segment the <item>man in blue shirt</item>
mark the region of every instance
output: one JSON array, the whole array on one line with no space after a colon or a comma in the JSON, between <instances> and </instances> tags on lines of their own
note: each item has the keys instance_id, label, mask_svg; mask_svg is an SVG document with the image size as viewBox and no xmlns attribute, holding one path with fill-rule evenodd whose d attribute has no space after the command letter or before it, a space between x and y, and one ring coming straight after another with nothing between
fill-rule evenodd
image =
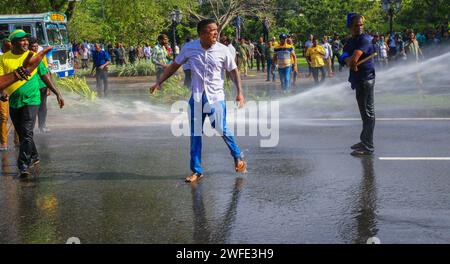
<instances>
[{"instance_id":1,"label":"man in blue shirt","mask_svg":"<svg viewBox=\"0 0 450 264\"><path fill-rule=\"evenodd\" d=\"M93 66L91 74L92 76L95 69L96 73L96 85L97 93L101 98L102 94L106 97L108 88L108 66L110 63L110 56L107 51L102 50L100 44L95 44L95 48L92 52Z\"/></svg>"},{"instance_id":2,"label":"man in blue shirt","mask_svg":"<svg viewBox=\"0 0 450 264\"><path fill-rule=\"evenodd\" d=\"M358 156L372 155L374 151L373 136L375 125L374 92L375 76L374 60L372 58L363 63L359 62L375 53L374 47L371 43L371 39L369 35L363 33L364 24L365 18L359 14L350 13L347 18L347 26L350 30L352 36L344 47L344 53L339 60L341 64L346 64L350 69L350 75L349 79L352 89L356 90L356 97L363 124L363 130L360 137L361 142L352 146L353 151L351 155Z\"/></svg>"}]
</instances>

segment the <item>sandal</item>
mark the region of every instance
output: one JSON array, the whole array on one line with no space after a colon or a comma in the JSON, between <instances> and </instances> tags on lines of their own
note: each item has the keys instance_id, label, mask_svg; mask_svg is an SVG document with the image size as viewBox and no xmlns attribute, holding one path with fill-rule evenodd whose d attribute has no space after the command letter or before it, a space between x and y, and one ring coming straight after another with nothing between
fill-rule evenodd
<instances>
[{"instance_id":1,"label":"sandal","mask_svg":"<svg viewBox=\"0 0 450 264\"><path fill-rule=\"evenodd\" d=\"M235 165L235 169L237 173L242 173L246 172L247 167L247 163L243 160L242 159L238 159L237 161L236 159Z\"/></svg>"},{"instance_id":2,"label":"sandal","mask_svg":"<svg viewBox=\"0 0 450 264\"><path fill-rule=\"evenodd\" d=\"M198 181L202 178L203 178L203 175L198 173L193 173L193 174L187 177L186 177L185 181L188 183L190 183Z\"/></svg>"}]
</instances>

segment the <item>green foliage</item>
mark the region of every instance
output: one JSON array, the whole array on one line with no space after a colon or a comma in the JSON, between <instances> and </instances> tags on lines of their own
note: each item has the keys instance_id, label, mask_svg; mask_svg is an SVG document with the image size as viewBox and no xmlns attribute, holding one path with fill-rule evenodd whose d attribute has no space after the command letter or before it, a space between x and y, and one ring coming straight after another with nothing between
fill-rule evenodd
<instances>
[{"instance_id":1,"label":"green foliage","mask_svg":"<svg viewBox=\"0 0 450 264\"><path fill-rule=\"evenodd\" d=\"M126 77L139 76L147 76L154 75L156 72L156 68L154 64L152 62L148 61L143 61L133 64L127 64L123 66L115 66L117 65L110 66L110 74L113 76L122 76Z\"/></svg>"},{"instance_id":2,"label":"green foliage","mask_svg":"<svg viewBox=\"0 0 450 264\"><path fill-rule=\"evenodd\" d=\"M190 89L182 84L182 75L177 75L179 76L174 76L170 78L163 83L162 89L156 92L155 95L151 96L150 99L158 103L168 104L176 102L176 101L185 100L190 97L191 93Z\"/></svg>"},{"instance_id":3,"label":"green foliage","mask_svg":"<svg viewBox=\"0 0 450 264\"><path fill-rule=\"evenodd\" d=\"M342 35L348 34L348 30L346 27L346 14L350 12L356 12L362 14L366 17L366 30L383 33L387 33L389 25L388 16L383 10L380 1L354 0L350 1L344 0L277 0L275 3L276 9L275 32L280 28L290 29L290 33L295 33L303 41L305 41L307 34L311 33L318 36L337 34ZM444 0L403 0L401 11L394 16L394 30L401 31L407 28L413 28L421 31L428 27L435 27L441 24L448 25L448 20L449 8L448 1Z\"/></svg>"},{"instance_id":4,"label":"green foliage","mask_svg":"<svg viewBox=\"0 0 450 264\"><path fill-rule=\"evenodd\" d=\"M165 32L172 37L172 24L169 12L178 7L183 13L182 24L177 26L178 43L182 43L187 36L196 37L196 22L200 19L206 17L213 17L219 20L221 32L233 37L235 33L234 27L229 24L239 12L244 18L243 35L255 40L262 35L261 19L267 15L271 21L270 36L276 36L282 33L294 33L298 39L305 41L307 34L311 33L318 36L337 34L343 35L348 33L346 26L346 13L351 12L359 12L367 17L366 30L384 33L388 31L389 23L387 14L383 11L379 0L227 0L205 0L201 1L181 0L86 0L70 3L66 0L0 0L0 9L5 13L34 13L47 12L53 10L72 14L69 24L69 32L72 41L101 41L114 43L123 42L126 46L140 44L147 42L154 44L159 33ZM394 30L400 31L406 28L412 28L420 31L441 26L447 27L450 13L448 0L403 0L401 11L394 16Z\"/></svg>"},{"instance_id":5,"label":"green foliage","mask_svg":"<svg viewBox=\"0 0 450 264\"><path fill-rule=\"evenodd\" d=\"M155 75L156 71L155 65L150 61L139 61L134 64L125 64L124 66L110 65L108 66L109 76L129 77L144 76L148 76ZM76 71L76 75L82 77L88 77L91 73L91 69L80 69Z\"/></svg>"},{"instance_id":6,"label":"green foliage","mask_svg":"<svg viewBox=\"0 0 450 264\"><path fill-rule=\"evenodd\" d=\"M85 78L81 78L76 76L72 77L63 78L59 78L56 76L52 77L55 81L57 87L63 92L67 92L79 95L82 98L93 101L97 98L97 93L91 89L87 83Z\"/></svg>"}]
</instances>

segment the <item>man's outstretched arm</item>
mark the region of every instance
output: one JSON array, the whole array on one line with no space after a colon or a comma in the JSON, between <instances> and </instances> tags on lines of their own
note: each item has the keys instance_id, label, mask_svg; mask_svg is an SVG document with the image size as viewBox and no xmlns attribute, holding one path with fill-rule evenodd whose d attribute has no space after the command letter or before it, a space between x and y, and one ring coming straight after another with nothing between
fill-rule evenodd
<instances>
[{"instance_id":1,"label":"man's outstretched arm","mask_svg":"<svg viewBox=\"0 0 450 264\"><path fill-rule=\"evenodd\" d=\"M31 52L30 51L27 57L24 61L23 66L27 71L31 73L32 72L38 67L45 55L53 49L53 47L47 47L36 55L37 56L32 56L35 54ZM0 90L4 90L12 84L19 80L19 76L14 72L10 72L12 73L5 74L1 76L0 77Z\"/></svg>"}]
</instances>

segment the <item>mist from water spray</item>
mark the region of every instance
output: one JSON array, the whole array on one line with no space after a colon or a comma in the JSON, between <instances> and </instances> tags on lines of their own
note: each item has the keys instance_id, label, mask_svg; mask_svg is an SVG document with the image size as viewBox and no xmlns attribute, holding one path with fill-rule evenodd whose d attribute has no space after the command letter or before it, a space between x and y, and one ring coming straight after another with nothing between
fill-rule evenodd
<instances>
[{"instance_id":1,"label":"mist from water spray","mask_svg":"<svg viewBox=\"0 0 450 264\"><path fill-rule=\"evenodd\" d=\"M450 51L440 56L415 64L404 62L389 68L377 70L375 90L375 105L378 117L385 115L389 116L394 111L405 113L409 110L414 110L414 115L421 112L429 114L429 109L450 106ZM139 98L113 97L105 99L99 99L93 102L82 100L73 95L66 95L66 107L61 112L53 101L53 97L49 97L49 126L69 128L76 127L82 128L97 127L121 127L144 126L163 123L168 124L181 114L178 113L170 113L170 106L159 106L151 103L147 94ZM355 97L355 92L350 88L350 84L346 79L332 78L321 85L295 95L279 99L280 109L280 122L305 122L309 119L324 118L359 118ZM240 111L270 111L258 105L259 109L251 109L257 104L249 104L248 108ZM257 120L249 120L248 116L243 120L229 115L232 122L257 122ZM418 73L423 82L422 86L417 77ZM423 105L417 104L425 101ZM235 111L229 107L229 111Z\"/></svg>"},{"instance_id":2,"label":"mist from water spray","mask_svg":"<svg viewBox=\"0 0 450 264\"><path fill-rule=\"evenodd\" d=\"M396 112L407 114L409 110L416 114L441 107L450 106L450 51L440 56L415 64L410 64L403 61L393 67L382 69L377 69L377 74L375 88L375 106L378 116L389 116ZM292 121L304 119L325 118L360 118L356 102L355 93L350 84L346 79L334 84L328 83L336 80L332 79L319 86L302 93L280 100L281 110L280 119L284 121Z\"/></svg>"}]
</instances>

